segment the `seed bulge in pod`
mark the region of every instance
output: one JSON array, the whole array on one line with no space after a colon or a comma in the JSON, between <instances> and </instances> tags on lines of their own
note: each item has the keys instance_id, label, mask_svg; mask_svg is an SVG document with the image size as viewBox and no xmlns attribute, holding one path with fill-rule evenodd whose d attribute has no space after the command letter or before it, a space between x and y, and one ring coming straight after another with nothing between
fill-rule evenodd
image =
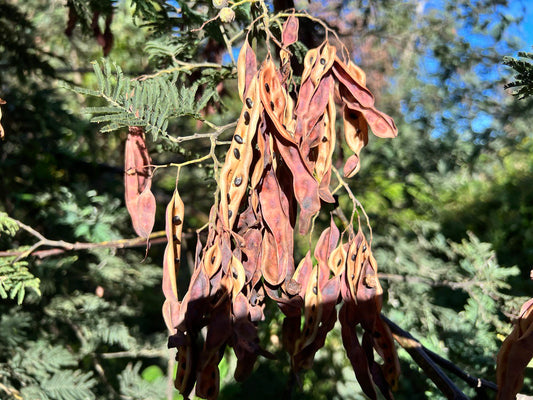
<instances>
[{"instance_id":1,"label":"seed bulge in pod","mask_svg":"<svg viewBox=\"0 0 533 400\"><path fill-rule=\"evenodd\" d=\"M174 225L178 225L182 223L182 221L180 217L180 216L177 215L172 217L172 222Z\"/></svg>"},{"instance_id":2,"label":"seed bulge in pod","mask_svg":"<svg viewBox=\"0 0 533 400\"><path fill-rule=\"evenodd\" d=\"M242 144L243 143L243 139L240 135L236 134L235 134L234 138L235 140L238 144Z\"/></svg>"},{"instance_id":3,"label":"seed bulge in pod","mask_svg":"<svg viewBox=\"0 0 533 400\"><path fill-rule=\"evenodd\" d=\"M245 111L244 114L244 121L245 125L248 125L250 121L250 115L248 111Z\"/></svg>"},{"instance_id":4,"label":"seed bulge in pod","mask_svg":"<svg viewBox=\"0 0 533 400\"><path fill-rule=\"evenodd\" d=\"M314 286L313 289L313 293L316 295L318 291L317 288L317 286Z\"/></svg>"},{"instance_id":5,"label":"seed bulge in pod","mask_svg":"<svg viewBox=\"0 0 533 400\"><path fill-rule=\"evenodd\" d=\"M265 86L264 84L266 92L268 93L270 92L270 88L268 83L265 83Z\"/></svg>"},{"instance_id":6,"label":"seed bulge in pod","mask_svg":"<svg viewBox=\"0 0 533 400\"><path fill-rule=\"evenodd\" d=\"M270 105L273 110L274 110L275 107L273 101L270 101Z\"/></svg>"},{"instance_id":7,"label":"seed bulge in pod","mask_svg":"<svg viewBox=\"0 0 533 400\"><path fill-rule=\"evenodd\" d=\"M242 183L242 177L238 176L240 177L236 177L234 181L234 183L236 186L240 186Z\"/></svg>"},{"instance_id":8,"label":"seed bulge in pod","mask_svg":"<svg viewBox=\"0 0 533 400\"><path fill-rule=\"evenodd\" d=\"M253 104L253 102L251 98L246 98L246 104L248 108L252 108Z\"/></svg>"},{"instance_id":9,"label":"seed bulge in pod","mask_svg":"<svg viewBox=\"0 0 533 400\"><path fill-rule=\"evenodd\" d=\"M355 261L356 257L356 254L354 254L351 256L351 260L354 261Z\"/></svg>"},{"instance_id":10,"label":"seed bulge in pod","mask_svg":"<svg viewBox=\"0 0 533 400\"><path fill-rule=\"evenodd\" d=\"M323 65L325 65L326 64L326 60L323 58L320 59L320 64Z\"/></svg>"},{"instance_id":11,"label":"seed bulge in pod","mask_svg":"<svg viewBox=\"0 0 533 400\"><path fill-rule=\"evenodd\" d=\"M327 142L328 140L326 136L323 136L322 138L322 142Z\"/></svg>"},{"instance_id":12,"label":"seed bulge in pod","mask_svg":"<svg viewBox=\"0 0 533 400\"><path fill-rule=\"evenodd\" d=\"M236 147L233 151L234 155L236 159L240 159L240 152Z\"/></svg>"},{"instance_id":13,"label":"seed bulge in pod","mask_svg":"<svg viewBox=\"0 0 533 400\"><path fill-rule=\"evenodd\" d=\"M232 210L229 210L228 213L228 217L231 218L233 214Z\"/></svg>"}]
</instances>

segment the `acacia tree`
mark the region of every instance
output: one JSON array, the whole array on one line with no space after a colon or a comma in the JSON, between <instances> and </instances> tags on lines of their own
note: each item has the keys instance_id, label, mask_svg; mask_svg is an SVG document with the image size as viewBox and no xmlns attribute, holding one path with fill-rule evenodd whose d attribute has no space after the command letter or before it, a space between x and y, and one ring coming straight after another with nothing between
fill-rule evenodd
<instances>
[{"instance_id":1,"label":"acacia tree","mask_svg":"<svg viewBox=\"0 0 533 400\"><path fill-rule=\"evenodd\" d=\"M384 344L391 349L390 335L379 317L380 284L375 280L376 266L369 244L394 242L394 231L372 241L364 218L344 217L346 210L359 208L359 187L353 190L339 171L346 154L353 151L342 171L348 176L358 173L360 148L367 142L365 119L377 135L393 136L395 129L391 120L373 108L363 75L330 28L315 16L283 10L294 4L250 2L227 4L186 3L182 4L133 1L136 17L146 22L152 36L146 47L154 69L130 78L109 61L99 61L94 67L97 89L75 89L103 100L86 109L105 133L130 126L126 142L125 172L126 205L138 234L149 237L154 221L163 221L162 211L154 215L155 199L150 190L152 177L159 186L158 204L170 202L166 217L168 245L164 260L165 317L174 335L170 343L178 348L177 387L187 393L196 380L198 393L213 398L218 390L218 366L224 371L228 359L237 364L237 377L244 378L257 355L279 354L278 334L291 356L286 368L308 367L337 315L332 307L340 297L344 302L338 318L343 319L342 339L366 394L374 396L373 380L388 396L387 380L391 385L398 371L394 353L383 352ZM57 358L37 374L31 370L33 363L46 349L46 339L29 342L30 356L2 361L9 373L1 377L10 395L86 398L95 392L112 398L119 390L123 395L158 398L164 390L162 378L150 385L137 378L141 367L108 360L159 355L146 331L138 335L128 318L139 311L120 302L125 298L140 308L160 300L137 299L158 281L158 266L140 266L136 257L124 272L125 263L101 249L133 245L145 240L119 240L109 243L70 243L51 241L23 223L4 216L4 226L12 233L20 227L39 239L33 247L6 254L4 293L23 300L25 287L38 287L38 279L24 266L26 255L49 256L65 250L92 249L87 260L78 261L78 274L93 273L90 285L66 287L63 296L50 296L45 306L49 333L63 328L76 338L67 342L68 353L60 342L54 349ZM465 330L474 328L481 339L499 322L498 316L489 316L489 328L476 326L476 313L485 314L505 297L501 292L505 278L517 270L500 270L489 248L475 239L451 249L435 240L416 249L432 270L429 275L418 274L408 283L418 288L407 296L424 299L428 288L445 282L452 288L468 276L468 299L479 302L480 308L467 308ZM75 35L77 23L95 38L107 55L112 42L113 2L69 2L67 33ZM475 388L478 381L423 347L390 322L397 340L412 350L415 359L448 397L461 391L437 366L439 362ZM92 193L84 207L61 209L64 224L75 227L85 214L96 219L96 224L76 226L71 242L82 236L92 241L110 238L100 231L108 226L101 210L119 214L119 207ZM381 18L373 14L376 10L362 4L350 19L363 32ZM341 390L323 381L344 371L344 356L333 371L325 371L319 356L314 367L326 393ZM355 53L364 62L387 59L387 55L373 50L376 38L370 40ZM25 331L31 325L13 314L3 319L7 332ZM368 86L386 89L383 72L369 69ZM213 212L208 216L212 196L198 195L198 182L204 179L215 194ZM359 348L352 315L360 315L366 333ZM467 273L449 273L450 259L459 257ZM371 299L369 309L354 311L357 294ZM388 274L385 278L409 280L409 267ZM298 209L301 230L313 233L292 239ZM267 296L279 303L285 317L264 305ZM225 344L232 345L237 355L219 362ZM149 256L156 260L155 244L162 233L151 234ZM373 360L374 345L386 363L382 371ZM331 331L329 350L341 341L338 331ZM398 120L398 107L391 101L383 104ZM91 365L81 373L67 370L77 363ZM255 323L264 316L269 322L255 334ZM394 300L403 297L399 286L389 288ZM411 391L418 385L403 378L399 383ZM335 129L334 116L342 113L345 123ZM180 292L174 269L182 263ZM116 134L108 137L105 144L121 142ZM380 174L379 163L372 162L371 174ZM195 241L206 246L201 252L192 251ZM300 33L296 42L293 18L297 18ZM243 107L237 123L231 110ZM154 165L147 153L143 130L134 127L143 127ZM495 387L484 380L479 392ZM178 296L187 286L191 274L191 285L185 297ZM339 247L337 225L345 231ZM407 50L399 60L412 64ZM209 329L205 339L198 331L205 325ZM340 268L330 261L334 255L341 260ZM93 207L101 207L99 216L90 213ZM41 245L55 247L37 254ZM437 317L426 314L429 327ZM76 201L83 205L83 193L77 193ZM347 273L362 264L366 266L356 273ZM335 132L343 132L346 144L342 142ZM112 144L107 159L117 153ZM107 351L117 345L127 351ZM437 165L429 156L427 168ZM205 223L196 240L193 233ZM345 108L335 110L340 98ZM303 261L297 269L292 258ZM387 142L374 154L386 151ZM60 390L58 382L70 382ZM460 144L442 142L449 148ZM240 72L237 85L231 80ZM479 359L487 356L480 347ZM6 348L19 355L8 342ZM479 279L479 270L489 273ZM99 333L92 332L96 320ZM336 199L337 191L347 191ZM36 274L45 282L46 274ZM224 332L223 337L208 332Z\"/></svg>"}]
</instances>

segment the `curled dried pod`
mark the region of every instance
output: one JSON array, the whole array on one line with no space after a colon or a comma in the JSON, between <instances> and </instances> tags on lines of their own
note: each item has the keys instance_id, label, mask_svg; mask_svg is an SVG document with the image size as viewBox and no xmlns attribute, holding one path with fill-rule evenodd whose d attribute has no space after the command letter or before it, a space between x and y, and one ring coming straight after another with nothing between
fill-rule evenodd
<instances>
[{"instance_id":1,"label":"curled dried pod","mask_svg":"<svg viewBox=\"0 0 533 400\"><path fill-rule=\"evenodd\" d=\"M336 57L336 50L335 46L330 45L327 42L321 47L320 52L317 56L318 57L313 67L310 72L310 78L313 84L317 87L320 81L323 77L332 67Z\"/></svg>"},{"instance_id":2,"label":"curled dried pod","mask_svg":"<svg viewBox=\"0 0 533 400\"><path fill-rule=\"evenodd\" d=\"M351 110L347 107L344 107L343 113L344 129L344 134L346 142L356 157L352 157L348 159L344 167L344 175L349 178L354 176L360 170L360 163L359 154L363 147L367 145L368 141L368 124L361 113Z\"/></svg>"}]
</instances>

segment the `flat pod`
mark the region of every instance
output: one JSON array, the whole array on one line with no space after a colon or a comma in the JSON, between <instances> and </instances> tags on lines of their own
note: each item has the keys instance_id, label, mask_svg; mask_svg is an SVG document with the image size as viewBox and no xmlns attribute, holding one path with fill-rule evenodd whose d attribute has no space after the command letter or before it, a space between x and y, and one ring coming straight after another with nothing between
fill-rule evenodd
<instances>
[{"instance_id":1,"label":"flat pod","mask_svg":"<svg viewBox=\"0 0 533 400\"><path fill-rule=\"evenodd\" d=\"M351 75L351 72L347 66L336 56L332 69L340 85L344 86L357 102L364 108L372 108L374 105L374 97L370 91L364 86L359 83L355 77Z\"/></svg>"},{"instance_id":2,"label":"flat pod","mask_svg":"<svg viewBox=\"0 0 533 400\"><path fill-rule=\"evenodd\" d=\"M231 260L230 267L230 273L233 280L232 291L232 301L235 301L235 298L240 294L243 289L245 285L246 277L245 271L242 264L240 260L233 256Z\"/></svg>"},{"instance_id":3,"label":"flat pod","mask_svg":"<svg viewBox=\"0 0 533 400\"><path fill-rule=\"evenodd\" d=\"M176 375L174 384L176 389L186 398L193 389L196 377L194 372L195 366L192 349L190 345L178 346L176 355L177 365Z\"/></svg>"},{"instance_id":4,"label":"flat pod","mask_svg":"<svg viewBox=\"0 0 533 400\"><path fill-rule=\"evenodd\" d=\"M384 361L382 368L385 378L389 386L394 390L398 387L398 378L400 374L400 365L392 334L389 328L380 317L377 317L373 333L374 347L380 356Z\"/></svg>"},{"instance_id":5,"label":"flat pod","mask_svg":"<svg viewBox=\"0 0 533 400\"><path fill-rule=\"evenodd\" d=\"M317 62L318 56L320 51L320 47L312 49L311 49L307 52L305 57L304 58L304 70L302 74L301 80L302 84L307 81L311 74L311 72L314 66Z\"/></svg>"},{"instance_id":6,"label":"flat pod","mask_svg":"<svg viewBox=\"0 0 533 400\"><path fill-rule=\"evenodd\" d=\"M330 45L326 42L321 48L320 53L317 60L314 65L310 73L310 78L315 87L318 87L320 81L324 76L332 67L336 57L336 50L335 46Z\"/></svg>"},{"instance_id":7,"label":"flat pod","mask_svg":"<svg viewBox=\"0 0 533 400\"><path fill-rule=\"evenodd\" d=\"M300 207L299 232L302 235L307 233L310 227L311 219L321 208L318 190L318 183L308 170L304 162L298 149L294 144L281 141L276 139L276 148L285 163L290 170L293 177L293 183L294 195Z\"/></svg>"},{"instance_id":8,"label":"flat pod","mask_svg":"<svg viewBox=\"0 0 533 400\"><path fill-rule=\"evenodd\" d=\"M135 232L141 237L148 238L153 228L155 221L156 203L155 198L150 189L151 185L151 170L149 167L151 160L144 139L144 134L142 128L136 127L129 127L125 150L125 195L126 205L131 218Z\"/></svg>"},{"instance_id":9,"label":"flat pod","mask_svg":"<svg viewBox=\"0 0 533 400\"><path fill-rule=\"evenodd\" d=\"M352 77L354 78L357 83L358 83L362 86L366 86L366 75L364 71L358 66L350 60L347 65L347 69Z\"/></svg>"},{"instance_id":10,"label":"flat pod","mask_svg":"<svg viewBox=\"0 0 533 400\"><path fill-rule=\"evenodd\" d=\"M218 238L213 245L206 250L204 258L204 264L207 277L210 279L217 273L220 268L222 264L222 253L220 247L220 241Z\"/></svg>"},{"instance_id":11,"label":"flat pod","mask_svg":"<svg viewBox=\"0 0 533 400\"><path fill-rule=\"evenodd\" d=\"M278 278L274 281L269 281L273 286L277 285L286 280L288 274L294 273L293 244L293 231L288 214L288 202L281 189L271 165L269 166L264 175L259 195L262 216L274 238L278 260L277 265L278 270L275 274Z\"/></svg>"},{"instance_id":12,"label":"flat pod","mask_svg":"<svg viewBox=\"0 0 533 400\"><path fill-rule=\"evenodd\" d=\"M508 400L515 399L516 395L520 390L523 385L523 382L525 369L533 356L533 298L523 305L518 319L510 335L505 339L497 356L497 366L498 400Z\"/></svg>"},{"instance_id":13,"label":"flat pod","mask_svg":"<svg viewBox=\"0 0 533 400\"><path fill-rule=\"evenodd\" d=\"M341 241L337 247L333 250L328 260L328 265L330 269L335 276L340 276L344 269L346 263L347 253L344 245Z\"/></svg>"},{"instance_id":14,"label":"flat pod","mask_svg":"<svg viewBox=\"0 0 533 400\"><path fill-rule=\"evenodd\" d=\"M311 254L309 250L305 256L300 262L293 275L293 279L297 281L300 285L300 290L299 294L302 299L305 299L305 294L307 290L309 280L310 280L313 269L313 263L312 265Z\"/></svg>"},{"instance_id":15,"label":"flat pod","mask_svg":"<svg viewBox=\"0 0 533 400\"><path fill-rule=\"evenodd\" d=\"M302 335L296 346L298 352L307 346L312 343L316 336L320 322L321 322L323 305L321 291L319 285L319 275L318 266L315 266L312 271L305 294L304 327L302 331Z\"/></svg>"},{"instance_id":16,"label":"flat pod","mask_svg":"<svg viewBox=\"0 0 533 400\"><path fill-rule=\"evenodd\" d=\"M280 276L279 272L278 263L278 257L276 243L273 234L269 230L265 229L263 235L261 255L261 268L262 274L264 278L267 282L273 286L276 286L280 284L284 281L284 277Z\"/></svg>"},{"instance_id":17,"label":"flat pod","mask_svg":"<svg viewBox=\"0 0 533 400\"><path fill-rule=\"evenodd\" d=\"M173 194L172 198L166 209L166 229L167 245L165 251L163 265L163 292L166 298L172 301L178 301L177 276L179 270L181 253L181 242L184 214L184 204L176 188Z\"/></svg>"},{"instance_id":18,"label":"flat pod","mask_svg":"<svg viewBox=\"0 0 533 400\"><path fill-rule=\"evenodd\" d=\"M236 219L241 201L248 187L249 173L250 166L253 159L253 151L252 142L256 134L259 119L262 112L262 107L259 95L256 76L255 75L250 84L250 88L247 94L251 102L251 109L246 104L243 108L237 126L234 137L239 137L239 140L233 140L231 145L226 155L225 162L220 175L220 192L221 198L220 202L221 218L224 226L231 230Z\"/></svg>"},{"instance_id":19,"label":"flat pod","mask_svg":"<svg viewBox=\"0 0 533 400\"><path fill-rule=\"evenodd\" d=\"M214 359L211 363L207 364L198 374L197 378L196 391L196 396L209 400L213 400L218 398L219 392L220 379L220 375L218 367L218 359Z\"/></svg>"},{"instance_id":20,"label":"flat pod","mask_svg":"<svg viewBox=\"0 0 533 400\"><path fill-rule=\"evenodd\" d=\"M295 142L293 137L287 130L283 123L285 119L285 113L287 102L287 94L281 83L278 72L271 58L268 58L263 64L259 73L259 89L261 100L266 111L271 120L274 124L278 133L285 139L291 142Z\"/></svg>"},{"instance_id":21,"label":"flat pod","mask_svg":"<svg viewBox=\"0 0 533 400\"><path fill-rule=\"evenodd\" d=\"M377 394L373 384L372 376L371 375L367 358L364 351L359 342L354 324L350 323L350 315L356 312L350 303L345 303L341 308L339 315L339 320L341 324L341 333L343 344L354 371L356 377L364 393L371 399L377 399Z\"/></svg>"},{"instance_id":22,"label":"flat pod","mask_svg":"<svg viewBox=\"0 0 533 400\"><path fill-rule=\"evenodd\" d=\"M373 107L363 107L358 100L354 98L348 89L344 86L340 86L339 89L340 96L347 107L354 111L358 111L364 116L374 135L383 138L393 138L397 136L398 131L393 119L389 116Z\"/></svg>"},{"instance_id":23,"label":"flat pod","mask_svg":"<svg viewBox=\"0 0 533 400\"><path fill-rule=\"evenodd\" d=\"M252 79L257 71L257 62L255 54L250 46L248 41L248 37L246 37L243 45L239 53L237 64L238 91L242 102L245 103L245 98Z\"/></svg>"},{"instance_id":24,"label":"flat pod","mask_svg":"<svg viewBox=\"0 0 533 400\"><path fill-rule=\"evenodd\" d=\"M298 36L299 22L298 18L294 16L290 16L285 22L282 29L282 43L283 47L287 47L294 43L298 40Z\"/></svg>"}]
</instances>

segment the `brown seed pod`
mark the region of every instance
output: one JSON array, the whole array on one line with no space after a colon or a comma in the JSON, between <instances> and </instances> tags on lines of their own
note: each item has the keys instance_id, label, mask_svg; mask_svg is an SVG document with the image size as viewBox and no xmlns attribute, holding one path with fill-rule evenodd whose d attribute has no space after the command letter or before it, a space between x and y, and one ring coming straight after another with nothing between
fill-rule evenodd
<instances>
[{"instance_id":1,"label":"brown seed pod","mask_svg":"<svg viewBox=\"0 0 533 400\"><path fill-rule=\"evenodd\" d=\"M251 110L245 105L242 110L236 129L235 134L242 138L242 143L233 140L227 153L225 162L220 175L220 194L221 192L220 209L222 222L227 229L231 230L236 219L241 201L247 189L251 163L253 158L253 151L252 142L256 134L259 119L262 112L262 105L259 99L259 92L255 75L251 82L247 95L254 101Z\"/></svg>"},{"instance_id":2,"label":"brown seed pod","mask_svg":"<svg viewBox=\"0 0 533 400\"><path fill-rule=\"evenodd\" d=\"M533 355L533 299L529 299L522 307L518 318L510 335L505 339L497 356L497 366L498 400L509 400L514 399L523 385L524 372Z\"/></svg>"},{"instance_id":3,"label":"brown seed pod","mask_svg":"<svg viewBox=\"0 0 533 400\"><path fill-rule=\"evenodd\" d=\"M125 194L126 206L131 217L134 229L139 236L147 239L153 228L155 222L156 200L150 189L151 185L151 170L149 167L151 160L144 139L144 133L141 127L129 127L125 150Z\"/></svg>"},{"instance_id":4,"label":"brown seed pod","mask_svg":"<svg viewBox=\"0 0 533 400\"><path fill-rule=\"evenodd\" d=\"M270 119L274 124L276 128L275 133L279 133L283 138L290 142L295 143L293 136L288 132L284 124L287 101L287 94L281 82L279 74L271 58L268 58L263 64L259 73L259 91L263 105Z\"/></svg>"},{"instance_id":5,"label":"brown seed pod","mask_svg":"<svg viewBox=\"0 0 533 400\"><path fill-rule=\"evenodd\" d=\"M345 106L343 111L344 127L344 134L346 142L350 148L354 152L355 157L349 158L344 167L344 175L349 178L353 177L360 169L359 158L359 154L363 147L367 145L368 141L368 124L361 113L353 111L346 107Z\"/></svg>"},{"instance_id":6,"label":"brown seed pod","mask_svg":"<svg viewBox=\"0 0 533 400\"><path fill-rule=\"evenodd\" d=\"M169 330L173 333L180 305L178 300L177 279L177 275L179 270L181 255L181 241L184 216L184 205L176 188L171 200L168 205L166 211L166 234L168 243L165 250L163 264L163 273L162 288L166 299L164 304L163 311Z\"/></svg>"},{"instance_id":7,"label":"brown seed pod","mask_svg":"<svg viewBox=\"0 0 533 400\"><path fill-rule=\"evenodd\" d=\"M294 270L293 247L293 231L288 214L289 206L288 201L281 189L271 165L265 172L259 195L263 220L269 228L275 241L277 259L277 266L278 270L275 274L278 279L272 280L273 276L270 276L268 282L274 286L279 284L289 278L288 274L292 274Z\"/></svg>"},{"instance_id":8,"label":"brown seed pod","mask_svg":"<svg viewBox=\"0 0 533 400\"><path fill-rule=\"evenodd\" d=\"M248 108L252 108L253 104L250 106L250 102L254 100L250 97L246 97L250 84L257 71L257 62L255 54L250 46L247 38L246 38L239 54L237 62L238 84L238 91L242 102L248 106Z\"/></svg>"},{"instance_id":9,"label":"brown seed pod","mask_svg":"<svg viewBox=\"0 0 533 400\"><path fill-rule=\"evenodd\" d=\"M298 36L299 22L298 18L294 16L290 16L285 22L282 29L282 43L283 47L287 47L294 43L298 40Z\"/></svg>"}]
</instances>

